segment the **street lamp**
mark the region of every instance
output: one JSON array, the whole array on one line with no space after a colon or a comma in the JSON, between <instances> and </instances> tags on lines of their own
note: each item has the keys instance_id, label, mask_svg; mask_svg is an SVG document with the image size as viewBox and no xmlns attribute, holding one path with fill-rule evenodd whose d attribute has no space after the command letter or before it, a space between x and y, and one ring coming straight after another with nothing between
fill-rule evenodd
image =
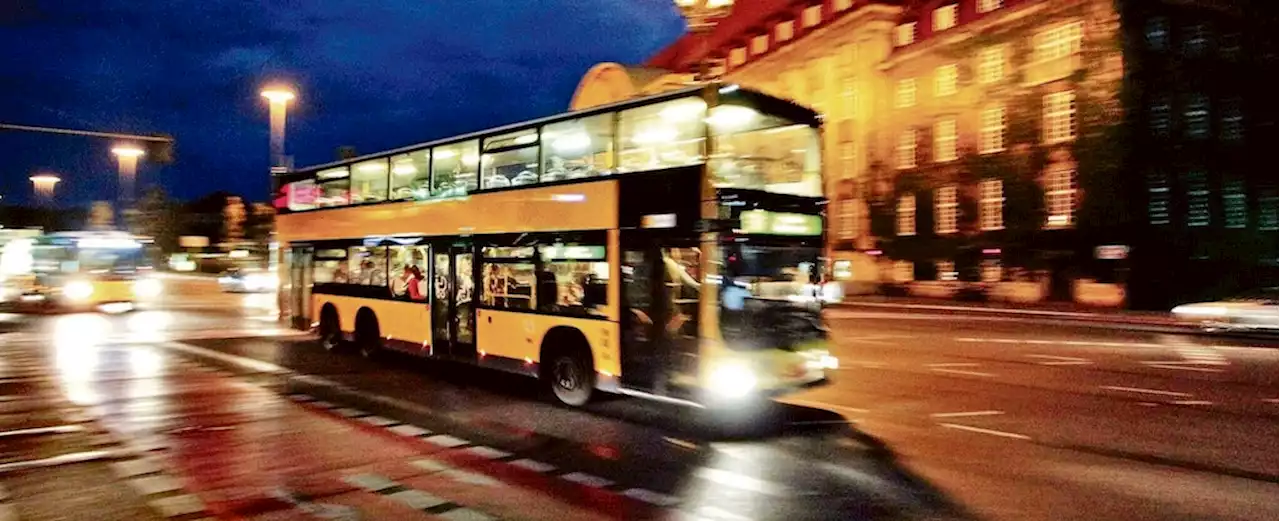
<instances>
[{"instance_id":1,"label":"street lamp","mask_svg":"<svg viewBox=\"0 0 1280 521\"><path fill-rule=\"evenodd\" d=\"M711 79L709 59L706 55L709 34L713 31L719 21L730 14L733 8L734 0L673 0L676 6L686 20L690 33L696 35L702 50L697 70L695 74L695 81L701 81Z\"/></svg>"},{"instance_id":2,"label":"street lamp","mask_svg":"<svg viewBox=\"0 0 1280 521\"><path fill-rule=\"evenodd\" d=\"M271 174L285 173L288 169L284 153L285 125L287 108L288 103L296 98L295 93L287 87L273 86L265 89L261 92L261 96L267 99L269 103L271 168Z\"/></svg>"},{"instance_id":3,"label":"street lamp","mask_svg":"<svg viewBox=\"0 0 1280 521\"><path fill-rule=\"evenodd\" d=\"M122 143L112 147L111 152L117 157L119 177L119 209L122 213L131 205L134 195L134 187L137 171L138 158L145 154L144 150L136 145L128 143Z\"/></svg>"},{"instance_id":4,"label":"street lamp","mask_svg":"<svg viewBox=\"0 0 1280 521\"><path fill-rule=\"evenodd\" d=\"M39 173L28 178L33 184L35 195L43 202L47 202L52 199L56 185L61 179L56 175L51 173Z\"/></svg>"}]
</instances>

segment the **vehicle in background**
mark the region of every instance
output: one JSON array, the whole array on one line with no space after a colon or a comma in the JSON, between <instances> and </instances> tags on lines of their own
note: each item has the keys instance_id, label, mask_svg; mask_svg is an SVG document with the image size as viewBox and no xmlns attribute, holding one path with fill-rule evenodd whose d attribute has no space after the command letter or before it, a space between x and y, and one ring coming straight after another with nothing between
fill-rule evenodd
<instances>
[{"instance_id":1,"label":"vehicle in background","mask_svg":"<svg viewBox=\"0 0 1280 521\"><path fill-rule=\"evenodd\" d=\"M168 262L170 270L177 272L194 272L197 268L197 263L193 260L191 255L186 253L173 253Z\"/></svg>"},{"instance_id":2,"label":"vehicle in background","mask_svg":"<svg viewBox=\"0 0 1280 521\"><path fill-rule=\"evenodd\" d=\"M218 279L219 286L223 292L234 293L252 293L273 291L276 287L278 282L276 276L270 272L255 268L248 268L232 267L221 273Z\"/></svg>"},{"instance_id":3,"label":"vehicle in background","mask_svg":"<svg viewBox=\"0 0 1280 521\"><path fill-rule=\"evenodd\" d=\"M15 240L6 245L3 254L5 268L0 286L0 300L8 307L19 310L84 310L127 311L157 298L162 290L161 282L154 277L148 247L150 240L120 232L60 232L27 239Z\"/></svg>"},{"instance_id":4,"label":"vehicle in background","mask_svg":"<svg viewBox=\"0 0 1280 521\"><path fill-rule=\"evenodd\" d=\"M1280 293L1277 288L1267 288L1247 292L1226 300L1210 302L1184 304L1173 308L1172 313L1181 320L1197 323L1204 329L1211 332L1223 331L1246 332L1250 331L1275 333L1280 330Z\"/></svg>"}]
</instances>

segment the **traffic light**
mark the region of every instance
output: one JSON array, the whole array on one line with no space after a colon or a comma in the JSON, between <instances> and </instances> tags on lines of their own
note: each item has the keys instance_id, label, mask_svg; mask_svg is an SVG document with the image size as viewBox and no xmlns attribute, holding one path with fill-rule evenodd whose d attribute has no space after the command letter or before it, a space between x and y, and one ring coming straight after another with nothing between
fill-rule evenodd
<instances>
[{"instance_id":1,"label":"traffic light","mask_svg":"<svg viewBox=\"0 0 1280 521\"><path fill-rule=\"evenodd\" d=\"M165 134L154 134L155 137L165 138L165 141L147 141L145 159L155 164L164 165L172 164L174 161L174 152L175 142L172 136Z\"/></svg>"}]
</instances>

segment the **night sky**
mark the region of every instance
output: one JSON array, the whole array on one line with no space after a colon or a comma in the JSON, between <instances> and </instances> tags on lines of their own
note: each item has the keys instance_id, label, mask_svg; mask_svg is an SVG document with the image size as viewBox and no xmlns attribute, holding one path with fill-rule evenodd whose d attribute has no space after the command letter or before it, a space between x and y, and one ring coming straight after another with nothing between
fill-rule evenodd
<instances>
[{"instance_id":1,"label":"night sky","mask_svg":"<svg viewBox=\"0 0 1280 521\"><path fill-rule=\"evenodd\" d=\"M0 122L128 132L166 132L178 139L177 162L168 166L143 165L138 186L160 185L177 198L190 199L220 189L261 201L267 197L267 106L257 93L265 83L279 79L295 85L301 98L290 109L286 148L299 167L334 160L336 147L347 144L367 153L564 111L579 78L593 64L602 61L637 63L678 37L684 25L670 0L326 0L241 1L237 0L0 0ZM0 132L3 172L0 188L4 203L25 203L31 198L30 174L50 170L64 177L56 198L62 207L115 197L115 164L105 140Z\"/></svg>"}]
</instances>

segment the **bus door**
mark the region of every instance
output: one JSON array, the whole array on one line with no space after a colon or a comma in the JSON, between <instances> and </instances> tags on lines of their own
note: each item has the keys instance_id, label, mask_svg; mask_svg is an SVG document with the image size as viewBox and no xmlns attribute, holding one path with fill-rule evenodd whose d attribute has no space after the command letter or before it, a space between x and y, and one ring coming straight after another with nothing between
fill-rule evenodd
<instances>
[{"instance_id":1,"label":"bus door","mask_svg":"<svg viewBox=\"0 0 1280 521\"><path fill-rule=\"evenodd\" d=\"M475 309L473 304L474 290L474 252L470 242L462 243L440 244L434 251L431 276L432 286L432 334L433 354L458 359L475 360Z\"/></svg>"},{"instance_id":2,"label":"bus door","mask_svg":"<svg viewBox=\"0 0 1280 521\"><path fill-rule=\"evenodd\" d=\"M286 251L286 260L288 267L288 283L284 288L280 297L287 307L291 321L291 325L297 329L308 329L311 324L311 300L312 266L314 251L313 246L294 246Z\"/></svg>"},{"instance_id":3,"label":"bus door","mask_svg":"<svg viewBox=\"0 0 1280 521\"><path fill-rule=\"evenodd\" d=\"M672 393L667 383L677 374L693 374L696 370L698 341L697 337L699 258L697 247L661 247L651 246L624 247L622 272L623 282L622 342L623 382L626 386L665 395Z\"/></svg>"}]
</instances>

